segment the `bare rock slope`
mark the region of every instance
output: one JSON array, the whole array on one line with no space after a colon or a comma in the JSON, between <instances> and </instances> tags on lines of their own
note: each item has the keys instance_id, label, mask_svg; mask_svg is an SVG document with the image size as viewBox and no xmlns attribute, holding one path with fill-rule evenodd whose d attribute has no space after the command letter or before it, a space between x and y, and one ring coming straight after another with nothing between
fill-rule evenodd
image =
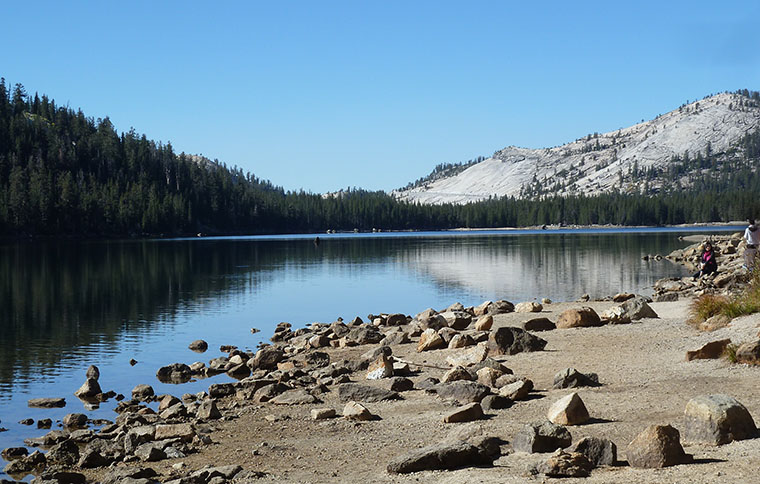
<instances>
[{"instance_id":1,"label":"bare rock slope","mask_svg":"<svg viewBox=\"0 0 760 484\"><path fill-rule=\"evenodd\" d=\"M592 134L558 147L539 149L533 149L510 146L497 152L491 157L449 177L445 177L414 187L393 192L399 199L429 204L473 202L493 197L510 196L525 198L545 193L565 195L580 194L596 194L618 189L624 192L639 192L643 190L656 190L665 182L666 176L647 183L642 175L649 168L666 169L675 157L694 156L710 154L723 155L733 150L742 137L760 128L760 106L740 94L722 93L686 105L652 120L623 129L602 134ZM679 183L689 184L685 176Z\"/></svg>"}]
</instances>

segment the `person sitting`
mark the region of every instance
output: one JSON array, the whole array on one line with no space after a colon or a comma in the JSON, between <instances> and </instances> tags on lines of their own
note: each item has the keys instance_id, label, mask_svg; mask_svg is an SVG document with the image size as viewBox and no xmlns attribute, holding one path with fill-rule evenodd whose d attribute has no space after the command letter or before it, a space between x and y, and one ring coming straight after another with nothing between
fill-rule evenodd
<instances>
[{"instance_id":1,"label":"person sitting","mask_svg":"<svg viewBox=\"0 0 760 484\"><path fill-rule=\"evenodd\" d=\"M710 242L706 242L700 258L700 270L694 274L693 279L696 279L705 275L712 274L717 272L717 263L715 255Z\"/></svg>"}]
</instances>

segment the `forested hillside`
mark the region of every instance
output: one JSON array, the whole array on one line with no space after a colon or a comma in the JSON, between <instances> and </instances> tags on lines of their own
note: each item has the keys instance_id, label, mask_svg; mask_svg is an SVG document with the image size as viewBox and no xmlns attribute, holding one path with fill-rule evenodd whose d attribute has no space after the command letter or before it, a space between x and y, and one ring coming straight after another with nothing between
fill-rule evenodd
<instances>
[{"instance_id":1,"label":"forested hillside","mask_svg":"<svg viewBox=\"0 0 760 484\"><path fill-rule=\"evenodd\" d=\"M59 235L87 237L194 234L198 232L219 234L317 232L327 230L367 230L442 229L458 227L502 227L559 223L648 225L737 220L752 214L760 217L760 182L756 170L760 148L760 136L755 132L745 138L743 169L711 177L708 159L685 159L674 165L686 171L701 168L700 181L692 187L649 196L613 193L588 197L543 197L533 201L504 198L462 205L421 205L397 201L385 193L351 189L327 196L302 192L288 192L241 170L196 156L175 153L171 144L159 144L132 130L119 134L108 118L95 120L79 110L59 106L46 96L28 95L19 83L12 88L0 79L0 236Z\"/></svg>"}]
</instances>

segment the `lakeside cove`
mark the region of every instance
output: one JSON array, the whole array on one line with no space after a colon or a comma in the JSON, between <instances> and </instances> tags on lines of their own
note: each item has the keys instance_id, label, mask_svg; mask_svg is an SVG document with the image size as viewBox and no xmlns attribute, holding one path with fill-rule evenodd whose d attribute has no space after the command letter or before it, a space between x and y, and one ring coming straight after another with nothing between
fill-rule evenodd
<instances>
[{"instance_id":1,"label":"lakeside cove","mask_svg":"<svg viewBox=\"0 0 760 484\"><path fill-rule=\"evenodd\" d=\"M744 316L708 334L685 322L693 295L738 291L747 280L737 263L742 249L735 236L709 236L718 248L722 272L693 284L687 276L657 281L651 299L623 292L598 298L585 295L572 302L553 302L548 299L496 300L469 307L456 302L439 311L425 310L414 316L398 313L298 326L281 323L274 329L270 344L251 350L234 347L235 338L218 347L196 342L190 346L211 360L189 364L164 361L155 368L158 381L178 385L172 395L154 391L151 381L132 381L133 391L120 399L104 385L105 372L83 367L79 373L80 393L90 405L118 398L117 417L107 422L76 413L75 386L64 396L68 412L55 430L26 444L43 447L48 453L11 459L5 472L20 478L27 470L41 473L36 482L174 482L178 483L271 482L511 482L587 473L584 482L738 482L751 480L760 461L760 442L755 438L729 438L734 441L718 446L706 441L696 413L686 413L693 399L708 395L730 395L751 415L759 415L756 367L732 364L724 359L686 360L686 352L697 350L710 342L727 339L736 344L757 340L758 315ZM629 446L649 425L671 425L681 431L682 451L667 455L668 466L655 470L638 464L638 453ZM201 392L183 393L183 381L201 382L216 374L227 374L235 380L213 383ZM680 264L694 260L696 245L664 254ZM733 435L756 436L746 419ZM594 457L584 454L583 445L601 449ZM575 452L553 453L572 444Z\"/></svg>"}]
</instances>

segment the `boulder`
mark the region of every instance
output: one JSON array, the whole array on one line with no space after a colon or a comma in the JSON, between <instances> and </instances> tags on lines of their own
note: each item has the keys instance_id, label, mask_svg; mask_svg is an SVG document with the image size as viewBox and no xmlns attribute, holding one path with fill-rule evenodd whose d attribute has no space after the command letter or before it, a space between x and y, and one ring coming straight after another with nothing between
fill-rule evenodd
<instances>
[{"instance_id":1,"label":"boulder","mask_svg":"<svg viewBox=\"0 0 760 484\"><path fill-rule=\"evenodd\" d=\"M627 324L631 323L631 319L626 313L625 309L621 306L615 306L603 311L600 315L600 319L606 324Z\"/></svg>"},{"instance_id":2,"label":"boulder","mask_svg":"<svg viewBox=\"0 0 760 484\"><path fill-rule=\"evenodd\" d=\"M149 442L138 446L133 453L135 457L144 462L156 462L167 458L167 455L159 443Z\"/></svg>"},{"instance_id":3,"label":"boulder","mask_svg":"<svg viewBox=\"0 0 760 484\"><path fill-rule=\"evenodd\" d=\"M737 363L744 363L755 364L760 363L760 340L758 340L753 342L743 343L736 349L736 359Z\"/></svg>"},{"instance_id":4,"label":"boulder","mask_svg":"<svg viewBox=\"0 0 760 484\"><path fill-rule=\"evenodd\" d=\"M386 325L393 326L397 326L407 324L408 320L407 316L403 314L399 313L395 313L393 314L389 314L386 319Z\"/></svg>"},{"instance_id":5,"label":"boulder","mask_svg":"<svg viewBox=\"0 0 760 484\"><path fill-rule=\"evenodd\" d=\"M621 305L624 311L624 315L634 321L646 318L658 318L658 316L654 310L648 305L646 298L638 296L628 300Z\"/></svg>"},{"instance_id":6,"label":"boulder","mask_svg":"<svg viewBox=\"0 0 760 484\"><path fill-rule=\"evenodd\" d=\"M496 380L505 372L489 367L483 367L476 371L477 379L478 383L491 387L495 386Z\"/></svg>"},{"instance_id":7,"label":"boulder","mask_svg":"<svg viewBox=\"0 0 760 484\"><path fill-rule=\"evenodd\" d=\"M594 466L592 464L584 454L575 452L566 452L559 450L545 461L537 467L537 471L549 477L589 477Z\"/></svg>"},{"instance_id":8,"label":"boulder","mask_svg":"<svg viewBox=\"0 0 760 484\"><path fill-rule=\"evenodd\" d=\"M196 434L191 423L180 423L178 424L162 424L156 425L154 438L157 441L169 439L179 439L186 442L192 441Z\"/></svg>"},{"instance_id":9,"label":"boulder","mask_svg":"<svg viewBox=\"0 0 760 484\"><path fill-rule=\"evenodd\" d=\"M552 321L544 317L539 318L534 318L526 321L521 324L522 328L527 331L547 331L556 329L556 325Z\"/></svg>"},{"instance_id":10,"label":"boulder","mask_svg":"<svg viewBox=\"0 0 760 484\"><path fill-rule=\"evenodd\" d=\"M234 383L214 383L209 386L208 391L208 396L211 398L221 398L225 396L236 394L236 389ZM246 386L252 385L258 389L274 382L273 380L264 379L262 380L255 380Z\"/></svg>"},{"instance_id":11,"label":"boulder","mask_svg":"<svg viewBox=\"0 0 760 484\"><path fill-rule=\"evenodd\" d=\"M617 458L617 449L615 444L611 441L607 439L592 437L584 437L567 449L570 452L577 452L585 455L594 467L607 466L615 465Z\"/></svg>"},{"instance_id":12,"label":"boulder","mask_svg":"<svg viewBox=\"0 0 760 484\"><path fill-rule=\"evenodd\" d=\"M155 396L154 389L150 385L144 384L139 384L133 388L131 393L134 400L143 401L148 400Z\"/></svg>"},{"instance_id":13,"label":"boulder","mask_svg":"<svg viewBox=\"0 0 760 484\"><path fill-rule=\"evenodd\" d=\"M408 331L394 331L387 333L383 339L380 344L386 346L398 345L402 344L406 344L411 342L410 336Z\"/></svg>"},{"instance_id":14,"label":"boulder","mask_svg":"<svg viewBox=\"0 0 760 484\"><path fill-rule=\"evenodd\" d=\"M417 352L421 352L426 351L444 348L447 346L445 341L439 334L435 329L429 328L421 333L417 348Z\"/></svg>"},{"instance_id":15,"label":"boulder","mask_svg":"<svg viewBox=\"0 0 760 484\"><path fill-rule=\"evenodd\" d=\"M387 472L399 474L430 470L448 470L471 466L490 465L494 461L492 457L475 445L461 441L437 443L420 449L416 449L395 458L387 465Z\"/></svg>"},{"instance_id":16,"label":"boulder","mask_svg":"<svg viewBox=\"0 0 760 484\"><path fill-rule=\"evenodd\" d=\"M591 418L582 400L577 393L574 392L556 401L550 408L547 414L547 418L553 423L561 425L578 425L586 422Z\"/></svg>"},{"instance_id":17,"label":"boulder","mask_svg":"<svg viewBox=\"0 0 760 484\"><path fill-rule=\"evenodd\" d=\"M497 314L502 314L506 313L513 312L515 307L513 303L505 300L499 300L494 302L489 306L488 310L488 314L496 315Z\"/></svg>"},{"instance_id":18,"label":"boulder","mask_svg":"<svg viewBox=\"0 0 760 484\"><path fill-rule=\"evenodd\" d=\"M159 381L163 383L168 383L179 384L188 382L192 377L193 373L190 367L183 363L173 363L173 364L161 367L157 372L156 375Z\"/></svg>"},{"instance_id":19,"label":"boulder","mask_svg":"<svg viewBox=\"0 0 760 484\"><path fill-rule=\"evenodd\" d=\"M529 424L523 427L515 436L512 443L514 450L519 452L538 453L552 452L558 449L568 447L572 442L572 437L569 431L564 427L547 421L540 424Z\"/></svg>"},{"instance_id":20,"label":"boulder","mask_svg":"<svg viewBox=\"0 0 760 484\"><path fill-rule=\"evenodd\" d=\"M692 457L685 453L680 443L680 433L670 425L653 425L648 427L629 444L626 453L627 459L630 466L644 468L659 468L692 462Z\"/></svg>"},{"instance_id":21,"label":"boulder","mask_svg":"<svg viewBox=\"0 0 760 484\"><path fill-rule=\"evenodd\" d=\"M461 310L452 310L444 312L439 315L444 318L448 327L457 330L462 330L468 327L472 320L472 316L468 313Z\"/></svg>"},{"instance_id":22,"label":"boulder","mask_svg":"<svg viewBox=\"0 0 760 484\"><path fill-rule=\"evenodd\" d=\"M62 422L64 427L69 428L82 428L87 425L88 419L85 414L77 413L72 413L64 416Z\"/></svg>"},{"instance_id":23,"label":"boulder","mask_svg":"<svg viewBox=\"0 0 760 484\"><path fill-rule=\"evenodd\" d=\"M474 315L478 317L488 314L489 307L493 304L492 301L485 301L479 305L474 307L473 310Z\"/></svg>"},{"instance_id":24,"label":"boulder","mask_svg":"<svg viewBox=\"0 0 760 484\"><path fill-rule=\"evenodd\" d=\"M341 401L345 402L350 401L367 402L372 403L387 400L398 399L399 395L396 392L359 384L353 383L343 383L338 388L338 394Z\"/></svg>"},{"instance_id":25,"label":"boulder","mask_svg":"<svg viewBox=\"0 0 760 484\"><path fill-rule=\"evenodd\" d=\"M446 361L452 366L460 366L467 367L476 364L485 360L488 354L488 348L486 343L479 343L475 347L458 354L446 357Z\"/></svg>"},{"instance_id":26,"label":"boulder","mask_svg":"<svg viewBox=\"0 0 760 484\"><path fill-rule=\"evenodd\" d=\"M271 370L276 368L277 364L284 359L284 352L280 348L272 346L265 346L258 350L254 357L246 362L251 369L260 369Z\"/></svg>"},{"instance_id":27,"label":"boulder","mask_svg":"<svg viewBox=\"0 0 760 484\"><path fill-rule=\"evenodd\" d=\"M558 389L584 387L595 387L600 386L598 375L594 373L584 374L573 368L567 368L555 374L553 381L553 388Z\"/></svg>"},{"instance_id":28,"label":"boulder","mask_svg":"<svg viewBox=\"0 0 760 484\"><path fill-rule=\"evenodd\" d=\"M716 394L712 395L702 395L691 399L687 404L685 409L684 440L688 442L706 443L712 445L721 445L729 443L735 440L741 440L757 437L757 428L748 410L734 398L727 395Z\"/></svg>"},{"instance_id":29,"label":"boulder","mask_svg":"<svg viewBox=\"0 0 760 484\"><path fill-rule=\"evenodd\" d=\"M513 327L501 327L490 333L487 345L489 355L512 355L522 352L542 351L546 345L547 341L535 336L528 332L522 329Z\"/></svg>"},{"instance_id":30,"label":"boulder","mask_svg":"<svg viewBox=\"0 0 760 484\"><path fill-rule=\"evenodd\" d=\"M580 327L589 327L600 326L602 323L597 313L592 308L583 306L584 307L573 309L568 309L564 311L559 315L556 327L562 329Z\"/></svg>"},{"instance_id":31,"label":"boulder","mask_svg":"<svg viewBox=\"0 0 760 484\"><path fill-rule=\"evenodd\" d=\"M393 361L385 354L379 354L369 365L367 370L366 379L371 380L376 380L393 376Z\"/></svg>"},{"instance_id":32,"label":"boulder","mask_svg":"<svg viewBox=\"0 0 760 484\"><path fill-rule=\"evenodd\" d=\"M493 324L493 316L489 315L482 315L475 323L474 328L478 331L487 331L491 329Z\"/></svg>"},{"instance_id":33,"label":"boulder","mask_svg":"<svg viewBox=\"0 0 760 484\"><path fill-rule=\"evenodd\" d=\"M444 400L456 402L459 404L463 404L475 402L480 402L484 397L490 393L490 389L487 387L478 383L470 381L456 381L448 383L441 383L436 386L436 391L439 397Z\"/></svg>"},{"instance_id":34,"label":"boulder","mask_svg":"<svg viewBox=\"0 0 760 484\"><path fill-rule=\"evenodd\" d=\"M513 401L518 401L527 399L527 398L534 387L532 380L528 379L519 379L511 383L503 386L499 388L499 395L508 398Z\"/></svg>"},{"instance_id":35,"label":"boulder","mask_svg":"<svg viewBox=\"0 0 760 484\"><path fill-rule=\"evenodd\" d=\"M72 439L68 439L59 443L52 447L46 455L47 461L70 467L76 464L79 459L79 447Z\"/></svg>"},{"instance_id":36,"label":"boulder","mask_svg":"<svg viewBox=\"0 0 760 484\"><path fill-rule=\"evenodd\" d=\"M332 408L320 408L318 409L311 409L311 416L312 420L320 420L332 418L336 417L336 411Z\"/></svg>"},{"instance_id":37,"label":"boulder","mask_svg":"<svg viewBox=\"0 0 760 484\"><path fill-rule=\"evenodd\" d=\"M385 337L374 325L365 324L360 326L352 328L345 337L346 341L359 345L380 343L379 342Z\"/></svg>"},{"instance_id":38,"label":"boulder","mask_svg":"<svg viewBox=\"0 0 760 484\"><path fill-rule=\"evenodd\" d=\"M99 369L98 367L94 365L90 365L87 370L86 373L86 379L89 379L98 380L100 375Z\"/></svg>"},{"instance_id":39,"label":"boulder","mask_svg":"<svg viewBox=\"0 0 760 484\"><path fill-rule=\"evenodd\" d=\"M390 391L399 392L409 391L414 389L414 385L413 381L408 378L400 376L392 377L391 380Z\"/></svg>"},{"instance_id":40,"label":"boulder","mask_svg":"<svg viewBox=\"0 0 760 484\"><path fill-rule=\"evenodd\" d=\"M303 389L294 389L283 392L270 400L270 403L277 405L298 405L319 403L320 400Z\"/></svg>"},{"instance_id":41,"label":"boulder","mask_svg":"<svg viewBox=\"0 0 760 484\"><path fill-rule=\"evenodd\" d=\"M202 340L199 339L194 341L189 344L188 348L193 351L196 352L201 353L205 352L208 348L208 344L206 341Z\"/></svg>"},{"instance_id":42,"label":"boulder","mask_svg":"<svg viewBox=\"0 0 760 484\"><path fill-rule=\"evenodd\" d=\"M196 412L196 416L201 419L211 420L214 419L218 419L222 417L221 413L217 407L215 401L211 399L204 399L199 405Z\"/></svg>"},{"instance_id":43,"label":"boulder","mask_svg":"<svg viewBox=\"0 0 760 484\"><path fill-rule=\"evenodd\" d=\"M514 312L521 313L525 313L540 312L543 310L543 306L539 303L534 301L527 302L522 302L517 304L514 308Z\"/></svg>"},{"instance_id":44,"label":"boulder","mask_svg":"<svg viewBox=\"0 0 760 484\"><path fill-rule=\"evenodd\" d=\"M499 395L487 395L480 401L481 408L485 411L497 410L504 409L511 407L513 402L512 400L506 397Z\"/></svg>"},{"instance_id":45,"label":"boulder","mask_svg":"<svg viewBox=\"0 0 760 484\"><path fill-rule=\"evenodd\" d=\"M345 406L342 414L344 418L351 420L365 421L372 420L374 416L372 414L365 406L360 403L353 401L348 401Z\"/></svg>"},{"instance_id":46,"label":"boulder","mask_svg":"<svg viewBox=\"0 0 760 484\"><path fill-rule=\"evenodd\" d=\"M448 349L455 349L462 348L475 345L475 341L470 335L466 334L461 334L459 333L452 336L448 343Z\"/></svg>"},{"instance_id":47,"label":"boulder","mask_svg":"<svg viewBox=\"0 0 760 484\"><path fill-rule=\"evenodd\" d=\"M731 339L725 339L707 343L697 350L686 352L686 361L690 361L696 359L716 359L721 357L726 350L727 346L731 343Z\"/></svg>"},{"instance_id":48,"label":"boulder","mask_svg":"<svg viewBox=\"0 0 760 484\"><path fill-rule=\"evenodd\" d=\"M441 382L447 383L461 380L470 381L475 380L475 377L466 369L460 366L456 366L444 374L441 379Z\"/></svg>"},{"instance_id":49,"label":"boulder","mask_svg":"<svg viewBox=\"0 0 760 484\"><path fill-rule=\"evenodd\" d=\"M443 421L445 423L450 423L467 422L482 419L484 416L483 410L480 404L476 402L473 402L460 407L444 416Z\"/></svg>"},{"instance_id":50,"label":"boulder","mask_svg":"<svg viewBox=\"0 0 760 484\"><path fill-rule=\"evenodd\" d=\"M78 390L74 392L74 395L81 399L92 399L97 397L102 391L97 379L88 378Z\"/></svg>"}]
</instances>

